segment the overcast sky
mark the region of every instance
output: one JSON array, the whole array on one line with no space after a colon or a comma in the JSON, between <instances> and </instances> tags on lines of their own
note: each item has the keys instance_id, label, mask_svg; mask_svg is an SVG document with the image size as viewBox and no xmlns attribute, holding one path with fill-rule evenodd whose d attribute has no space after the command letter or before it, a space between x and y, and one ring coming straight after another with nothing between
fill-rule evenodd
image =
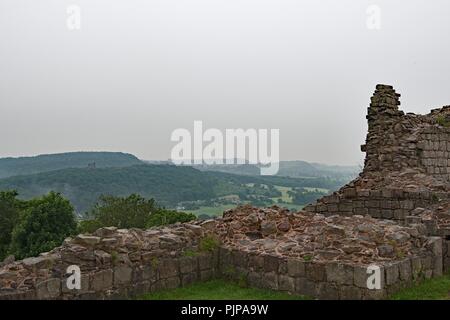
<instances>
[{"instance_id":1,"label":"overcast sky","mask_svg":"<svg viewBox=\"0 0 450 320\"><path fill-rule=\"evenodd\" d=\"M402 95L402 109L408 112L427 113L432 108L450 104L450 1L446 0L326 0L70 0L0 0L0 157L84 150L97 150L130 152L143 159L167 159L174 144L169 138L175 128L193 129L193 120L202 120L205 128L280 128L280 155L283 160L299 159L334 164L359 164L364 158L358 147L364 143L367 126L365 116L370 97L377 83L392 84ZM67 26L67 7L73 3L81 8L81 30L70 30ZM381 10L380 30L367 28L368 5L377 5Z\"/></svg>"}]
</instances>

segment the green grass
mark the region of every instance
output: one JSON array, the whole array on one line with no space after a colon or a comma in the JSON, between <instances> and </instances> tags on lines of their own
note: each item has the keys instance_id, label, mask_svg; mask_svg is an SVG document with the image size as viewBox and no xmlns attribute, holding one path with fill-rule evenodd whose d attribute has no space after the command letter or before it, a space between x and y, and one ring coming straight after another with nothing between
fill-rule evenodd
<instances>
[{"instance_id":1,"label":"green grass","mask_svg":"<svg viewBox=\"0 0 450 320\"><path fill-rule=\"evenodd\" d=\"M214 280L206 282L198 283L185 287L146 294L137 298L140 300L227 300L231 299L238 300L303 300L307 299L306 297L297 295L290 295L285 293L268 290L244 287L240 286L236 283L223 280Z\"/></svg>"},{"instance_id":2,"label":"green grass","mask_svg":"<svg viewBox=\"0 0 450 320\"><path fill-rule=\"evenodd\" d=\"M415 286L410 288L406 288L392 295L389 299L396 300L450 300L450 273L441 277L426 280L419 284Z\"/></svg>"},{"instance_id":3,"label":"green grass","mask_svg":"<svg viewBox=\"0 0 450 320\"><path fill-rule=\"evenodd\" d=\"M139 300L225 300L229 299L242 300L306 300L311 298L298 295L290 295L286 293L263 289L251 288L239 285L239 283L225 280L218 279L205 282L197 283L189 286L175 289L161 291L154 293L149 293L136 298ZM426 280L410 288L406 288L390 296L389 299L394 300L450 300L450 273L441 277Z\"/></svg>"}]
</instances>

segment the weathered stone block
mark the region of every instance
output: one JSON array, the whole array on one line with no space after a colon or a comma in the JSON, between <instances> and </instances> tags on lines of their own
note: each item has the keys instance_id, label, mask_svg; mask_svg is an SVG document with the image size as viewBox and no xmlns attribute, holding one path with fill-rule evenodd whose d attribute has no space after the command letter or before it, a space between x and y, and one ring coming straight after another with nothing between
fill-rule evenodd
<instances>
[{"instance_id":1,"label":"weathered stone block","mask_svg":"<svg viewBox=\"0 0 450 320\"><path fill-rule=\"evenodd\" d=\"M317 295L317 297L321 300L335 300L339 299L339 292L336 285L328 282L322 282L317 285L316 291Z\"/></svg>"},{"instance_id":2,"label":"weathered stone block","mask_svg":"<svg viewBox=\"0 0 450 320\"><path fill-rule=\"evenodd\" d=\"M90 289L96 291L100 291L108 289L112 287L113 283L113 271L110 269L105 270L99 271L93 274L92 273L91 280Z\"/></svg>"},{"instance_id":3,"label":"weathered stone block","mask_svg":"<svg viewBox=\"0 0 450 320\"><path fill-rule=\"evenodd\" d=\"M198 279L197 273L186 273L188 274L183 274L181 278L181 285L184 286L189 285L197 281Z\"/></svg>"},{"instance_id":4,"label":"weathered stone block","mask_svg":"<svg viewBox=\"0 0 450 320\"><path fill-rule=\"evenodd\" d=\"M274 256L269 255L265 255L264 258L264 271L267 272L278 272L279 264L279 258Z\"/></svg>"},{"instance_id":5,"label":"weathered stone block","mask_svg":"<svg viewBox=\"0 0 450 320\"><path fill-rule=\"evenodd\" d=\"M279 275L278 278L278 290L283 291L294 292L295 290L295 282L294 278L289 276L283 275Z\"/></svg>"},{"instance_id":6,"label":"weathered stone block","mask_svg":"<svg viewBox=\"0 0 450 320\"><path fill-rule=\"evenodd\" d=\"M279 260L278 273L279 275L283 275L287 274L287 259L285 258L280 258Z\"/></svg>"},{"instance_id":7,"label":"weathered stone block","mask_svg":"<svg viewBox=\"0 0 450 320\"><path fill-rule=\"evenodd\" d=\"M250 254L249 257L248 265L250 270L257 271L262 271L264 268L264 257L259 254Z\"/></svg>"},{"instance_id":8,"label":"weathered stone block","mask_svg":"<svg viewBox=\"0 0 450 320\"><path fill-rule=\"evenodd\" d=\"M399 264L398 262L394 262L385 265L385 273L386 283L387 285L391 285L395 283L399 280Z\"/></svg>"},{"instance_id":9,"label":"weathered stone block","mask_svg":"<svg viewBox=\"0 0 450 320\"><path fill-rule=\"evenodd\" d=\"M171 277L163 280L165 283L165 288L168 289L174 289L180 287L181 283L181 282L179 277Z\"/></svg>"},{"instance_id":10,"label":"weathered stone block","mask_svg":"<svg viewBox=\"0 0 450 320\"><path fill-rule=\"evenodd\" d=\"M325 266L324 264L307 262L306 267L306 278L307 278L314 281L325 281L326 279L326 273Z\"/></svg>"},{"instance_id":11,"label":"weathered stone block","mask_svg":"<svg viewBox=\"0 0 450 320\"><path fill-rule=\"evenodd\" d=\"M235 250L232 251L233 263L234 265L240 267L247 267L248 261L248 255L247 253Z\"/></svg>"},{"instance_id":12,"label":"weathered stone block","mask_svg":"<svg viewBox=\"0 0 450 320\"><path fill-rule=\"evenodd\" d=\"M365 289L364 291L363 289L363 294L362 299L365 300L379 300L386 299L387 297L387 292L385 289L373 290Z\"/></svg>"},{"instance_id":13,"label":"weathered stone block","mask_svg":"<svg viewBox=\"0 0 450 320\"><path fill-rule=\"evenodd\" d=\"M304 277L306 274L305 262L297 259L288 259L287 262L287 271L289 276L296 277Z\"/></svg>"},{"instance_id":14,"label":"weathered stone block","mask_svg":"<svg viewBox=\"0 0 450 320\"><path fill-rule=\"evenodd\" d=\"M157 277L157 272L156 268L150 265L145 265L143 266L142 267L142 279L145 280L156 281Z\"/></svg>"},{"instance_id":15,"label":"weathered stone block","mask_svg":"<svg viewBox=\"0 0 450 320\"><path fill-rule=\"evenodd\" d=\"M399 275L401 280L404 281L410 281L412 277L412 270L411 261L410 259L406 259L402 261L401 261L399 265Z\"/></svg>"},{"instance_id":16,"label":"weathered stone block","mask_svg":"<svg viewBox=\"0 0 450 320\"><path fill-rule=\"evenodd\" d=\"M159 277L162 279L173 277L178 275L179 269L178 260L174 259L162 259L158 265L157 267L158 269Z\"/></svg>"},{"instance_id":17,"label":"weathered stone block","mask_svg":"<svg viewBox=\"0 0 450 320\"><path fill-rule=\"evenodd\" d=\"M429 241L429 245L428 245L430 249L433 254L433 276L441 276L443 273L443 261L442 256L443 252L442 247L442 238L440 237L431 237Z\"/></svg>"},{"instance_id":18,"label":"weathered stone block","mask_svg":"<svg viewBox=\"0 0 450 320\"><path fill-rule=\"evenodd\" d=\"M56 278L52 278L47 280L46 280L37 284L36 287L36 293L37 299L53 299L58 297L61 293L61 280Z\"/></svg>"},{"instance_id":19,"label":"weathered stone block","mask_svg":"<svg viewBox=\"0 0 450 320\"><path fill-rule=\"evenodd\" d=\"M179 264L180 266L180 272L183 274L189 273L196 272L198 268L198 262L196 257L194 256L190 257L184 257L180 258Z\"/></svg>"},{"instance_id":20,"label":"weathered stone block","mask_svg":"<svg viewBox=\"0 0 450 320\"><path fill-rule=\"evenodd\" d=\"M128 295L131 296L137 296L145 294L149 292L150 290L150 282L148 281L144 281L140 282L134 283L130 287L128 291Z\"/></svg>"},{"instance_id":21,"label":"weathered stone block","mask_svg":"<svg viewBox=\"0 0 450 320\"><path fill-rule=\"evenodd\" d=\"M278 275L275 273L277 272L271 272L267 273L264 273L261 280L262 286L264 288L274 290L278 290Z\"/></svg>"},{"instance_id":22,"label":"weathered stone block","mask_svg":"<svg viewBox=\"0 0 450 320\"><path fill-rule=\"evenodd\" d=\"M298 278L295 278L295 292L300 295L303 295L311 297L315 297L316 295L316 287L315 282L302 277Z\"/></svg>"},{"instance_id":23,"label":"weathered stone block","mask_svg":"<svg viewBox=\"0 0 450 320\"><path fill-rule=\"evenodd\" d=\"M360 300L362 299L362 295L363 289L353 286L345 286L345 285L339 287L339 298L342 300Z\"/></svg>"},{"instance_id":24,"label":"weathered stone block","mask_svg":"<svg viewBox=\"0 0 450 320\"><path fill-rule=\"evenodd\" d=\"M341 285L343 284L352 285L354 281L354 277L353 272L354 270L352 266L345 265L337 263L328 263L326 266L326 278L328 282L333 282Z\"/></svg>"},{"instance_id":25,"label":"weathered stone block","mask_svg":"<svg viewBox=\"0 0 450 320\"><path fill-rule=\"evenodd\" d=\"M256 272L252 271L250 273L249 271L247 278L247 282L250 287L262 288L263 287L262 282L262 275L260 272Z\"/></svg>"}]
</instances>

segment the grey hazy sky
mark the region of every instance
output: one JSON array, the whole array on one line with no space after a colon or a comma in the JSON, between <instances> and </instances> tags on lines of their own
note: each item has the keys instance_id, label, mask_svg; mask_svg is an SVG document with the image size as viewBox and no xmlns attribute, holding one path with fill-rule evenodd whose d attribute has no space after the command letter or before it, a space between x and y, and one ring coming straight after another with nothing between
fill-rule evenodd
<instances>
[{"instance_id":1,"label":"grey hazy sky","mask_svg":"<svg viewBox=\"0 0 450 320\"><path fill-rule=\"evenodd\" d=\"M366 109L376 83L393 84L402 95L402 108L409 112L427 113L431 108L450 104L450 0L308 0L43 0L0 0L0 157L83 150L101 150L130 152L144 159L168 159L173 144L169 136L175 128L192 128L194 120L202 120L206 128L280 128L280 157L285 160L299 159L336 164L358 164L364 155L358 150L366 135ZM81 31L70 31L66 26L66 9L71 3L81 7ZM366 8L373 3L381 8L381 29L377 31L366 28Z\"/></svg>"}]
</instances>

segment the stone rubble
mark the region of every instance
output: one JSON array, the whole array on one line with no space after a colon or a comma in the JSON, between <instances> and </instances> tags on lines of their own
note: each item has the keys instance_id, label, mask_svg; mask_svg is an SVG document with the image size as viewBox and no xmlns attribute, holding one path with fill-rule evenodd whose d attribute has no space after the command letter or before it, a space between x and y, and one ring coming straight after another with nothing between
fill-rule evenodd
<instances>
[{"instance_id":1,"label":"stone rubble","mask_svg":"<svg viewBox=\"0 0 450 320\"><path fill-rule=\"evenodd\" d=\"M415 254L421 251L427 244L426 230L418 226L403 227L396 224L392 221L375 219L367 215L348 217L335 215L327 217L323 215L301 211L296 213L275 206L271 208L261 209L248 206L244 206L224 212L223 218L218 220L217 227L217 233L226 246L240 250L262 254L307 259L313 261L331 261L350 262L358 264L368 264L382 261L386 261Z\"/></svg>"}]
</instances>

